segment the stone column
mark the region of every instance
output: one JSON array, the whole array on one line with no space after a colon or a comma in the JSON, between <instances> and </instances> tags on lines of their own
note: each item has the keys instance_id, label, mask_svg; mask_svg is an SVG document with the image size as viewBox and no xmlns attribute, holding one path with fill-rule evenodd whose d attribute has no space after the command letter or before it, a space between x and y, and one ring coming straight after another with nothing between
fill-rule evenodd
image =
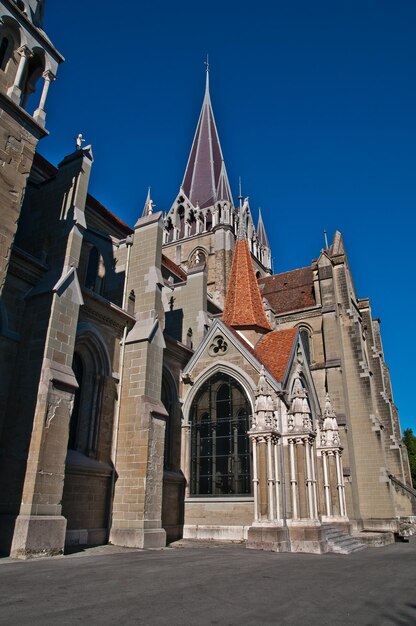
<instances>
[{"instance_id":1,"label":"stone column","mask_svg":"<svg viewBox=\"0 0 416 626\"><path fill-rule=\"evenodd\" d=\"M281 500L280 502L281 494L280 489L279 455L278 456L279 448L279 441L277 441L273 447L274 455L274 463L275 485L275 489L276 511L276 520L280 522L281 516Z\"/></svg>"},{"instance_id":2,"label":"stone column","mask_svg":"<svg viewBox=\"0 0 416 626\"><path fill-rule=\"evenodd\" d=\"M313 483L312 477L310 447L309 441L306 439L304 443L305 450L306 472L306 481L308 504L308 515L310 519L315 519L314 510Z\"/></svg>"},{"instance_id":3,"label":"stone column","mask_svg":"<svg viewBox=\"0 0 416 626\"><path fill-rule=\"evenodd\" d=\"M312 491L313 496L314 514L314 518L317 519L318 517L318 508L317 489L316 470L315 461L315 457L314 444L311 440L309 444L310 446L311 465L312 483L313 488Z\"/></svg>"},{"instance_id":4,"label":"stone column","mask_svg":"<svg viewBox=\"0 0 416 626\"><path fill-rule=\"evenodd\" d=\"M191 461L190 458L190 446L191 428L191 424L182 424L181 437L181 469L184 475L186 487L185 488L185 497L189 497L190 493L190 475L191 477L190 466Z\"/></svg>"},{"instance_id":5,"label":"stone column","mask_svg":"<svg viewBox=\"0 0 416 626\"><path fill-rule=\"evenodd\" d=\"M323 472L324 486L323 484L324 490L325 502L326 512L326 516L329 517L331 516L331 498L330 485L328 475L328 457L326 452L322 452L322 460Z\"/></svg>"},{"instance_id":6,"label":"stone column","mask_svg":"<svg viewBox=\"0 0 416 626\"><path fill-rule=\"evenodd\" d=\"M255 522L258 522L260 517L259 512L259 490L258 467L257 442L257 438L253 438L252 442L253 450L253 480L252 478L253 485L254 507L254 518Z\"/></svg>"},{"instance_id":7,"label":"stone column","mask_svg":"<svg viewBox=\"0 0 416 626\"><path fill-rule=\"evenodd\" d=\"M272 452L272 441L271 437L267 437L267 475L268 497L268 517L269 521L273 521L275 518L275 510L274 503L275 493L274 466L273 459L274 455Z\"/></svg>"},{"instance_id":8,"label":"stone column","mask_svg":"<svg viewBox=\"0 0 416 626\"><path fill-rule=\"evenodd\" d=\"M289 439L289 453L290 473L291 501L292 519L296 520L299 519L298 506L298 485L296 469L295 458L295 448L296 444L294 439Z\"/></svg>"},{"instance_id":9,"label":"stone column","mask_svg":"<svg viewBox=\"0 0 416 626\"><path fill-rule=\"evenodd\" d=\"M22 82L29 58L33 56L33 54L29 48L25 44L18 49L20 56L19 63L15 78L14 83L8 90L7 94L16 104L20 104L21 99L22 95Z\"/></svg>"},{"instance_id":10,"label":"stone column","mask_svg":"<svg viewBox=\"0 0 416 626\"><path fill-rule=\"evenodd\" d=\"M336 466L337 484L337 489L339 504L340 516L345 517L346 515L345 498L343 477L342 472L342 465L340 453L337 449L334 452Z\"/></svg>"},{"instance_id":11,"label":"stone column","mask_svg":"<svg viewBox=\"0 0 416 626\"><path fill-rule=\"evenodd\" d=\"M36 122L42 126L45 126L46 115L45 110L45 105L48 92L50 85L55 79L55 75L49 70L48 70L43 73L44 83L42 92L38 108L34 112L33 116Z\"/></svg>"}]
</instances>

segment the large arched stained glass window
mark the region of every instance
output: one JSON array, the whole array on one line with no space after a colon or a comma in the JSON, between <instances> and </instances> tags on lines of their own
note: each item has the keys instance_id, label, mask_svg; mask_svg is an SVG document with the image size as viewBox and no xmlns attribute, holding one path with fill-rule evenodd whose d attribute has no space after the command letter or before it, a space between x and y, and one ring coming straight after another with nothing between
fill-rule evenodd
<instances>
[{"instance_id":1,"label":"large arched stained glass window","mask_svg":"<svg viewBox=\"0 0 416 626\"><path fill-rule=\"evenodd\" d=\"M240 384L228 375L219 372L203 384L192 404L190 413L191 433L191 478L190 493L195 496L202 495L214 496L241 495L251 495L251 463L249 439L247 435L249 427L250 404Z\"/></svg>"}]
</instances>

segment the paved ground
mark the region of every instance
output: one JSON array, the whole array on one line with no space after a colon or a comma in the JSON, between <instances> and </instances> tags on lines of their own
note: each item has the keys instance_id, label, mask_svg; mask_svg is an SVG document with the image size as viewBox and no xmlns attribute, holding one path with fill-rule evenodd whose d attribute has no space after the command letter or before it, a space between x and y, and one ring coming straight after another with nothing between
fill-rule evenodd
<instances>
[{"instance_id":1,"label":"paved ground","mask_svg":"<svg viewBox=\"0 0 416 626\"><path fill-rule=\"evenodd\" d=\"M248 550L239 544L220 547L187 547L154 551L119 550L109 546L63 557L19 562L8 559L0 560L0 624L37 625L85 624L195 625L261 625L274 624L295 626L324 625L416 625L416 536L407 544L397 544L375 549L368 549L348 556L331 554L321 556L294 554L278 554Z\"/></svg>"}]
</instances>

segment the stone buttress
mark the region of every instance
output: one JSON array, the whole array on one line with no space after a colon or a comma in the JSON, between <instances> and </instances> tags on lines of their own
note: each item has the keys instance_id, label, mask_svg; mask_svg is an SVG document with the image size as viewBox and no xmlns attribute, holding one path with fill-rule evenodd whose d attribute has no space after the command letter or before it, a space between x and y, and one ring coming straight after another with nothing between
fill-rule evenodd
<instances>
[{"instance_id":1,"label":"stone buttress","mask_svg":"<svg viewBox=\"0 0 416 626\"><path fill-rule=\"evenodd\" d=\"M135 325L126 338L122 347L121 406L119 422L116 426L116 448L115 461L116 477L110 536L110 542L119 545L144 548L164 547L167 535L161 525L163 470L166 410L161 402L161 389L164 342L163 333L163 309L161 296L163 281L161 273L162 225L161 213L153 213L139 219L135 227L127 286L128 294L133 290L138 296L135 302Z\"/></svg>"},{"instance_id":2,"label":"stone buttress","mask_svg":"<svg viewBox=\"0 0 416 626\"><path fill-rule=\"evenodd\" d=\"M66 520L61 514L61 505L67 447L69 421L72 410L74 392L77 386L71 367L80 305L83 303L77 272L85 223L84 212L92 158L89 146L65 158L59 166L58 176L50 183L47 192L57 199L50 210L40 211L37 226L46 238L48 269L34 288L27 293L21 328L21 339L15 365L15 382L10 391L6 421L2 432L1 503L3 542L11 542L11 556L18 557L61 553L64 547Z\"/></svg>"}]
</instances>

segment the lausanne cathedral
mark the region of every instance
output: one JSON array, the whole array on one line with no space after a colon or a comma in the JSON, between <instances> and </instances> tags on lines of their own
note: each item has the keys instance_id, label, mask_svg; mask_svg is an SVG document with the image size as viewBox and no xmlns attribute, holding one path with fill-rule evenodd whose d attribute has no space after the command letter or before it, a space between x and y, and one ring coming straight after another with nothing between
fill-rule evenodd
<instances>
[{"instance_id":1,"label":"lausanne cathedral","mask_svg":"<svg viewBox=\"0 0 416 626\"><path fill-rule=\"evenodd\" d=\"M369 299L356 296L342 235L337 231L331 243L307 266L273 276L270 245L261 215L255 225L248 199L233 200L210 97L208 70L201 110L184 175L170 209L156 213L150 194L133 228L124 223L88 192L93 154L79 136L76 149L56 166L37 153L37 144L45 135L47 95L63 59L42 29L43 0L0 0L0 548L2 553L22 557L61 554L66 546L111 544L153 549L179 539L242 541L247 547L274 551L349 552L364 547L368 536L385 541L399 530L400 521L414 515L416 501L381 340L379 319L373 317ZM28 107L37 86L40 97L33 111Z\"/></svg>"}]
</instances>

